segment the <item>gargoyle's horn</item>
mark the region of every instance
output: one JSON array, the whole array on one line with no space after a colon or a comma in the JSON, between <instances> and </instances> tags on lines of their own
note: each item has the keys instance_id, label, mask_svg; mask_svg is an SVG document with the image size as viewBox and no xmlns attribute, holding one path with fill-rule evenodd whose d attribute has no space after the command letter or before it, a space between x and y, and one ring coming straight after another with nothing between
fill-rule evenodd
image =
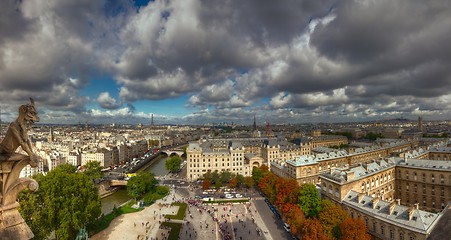
<instances>
[{"instance_id":1,"label":"gargoyle's horn","mask_svg":"<svg viewBox=\"0 0 451 240\"><path fill-rule=\"evenodd\" d=\"M35 103L34 105L34 100L30 97L31 106L32 104L34 107Z\"/></svg>"}]
</instances>

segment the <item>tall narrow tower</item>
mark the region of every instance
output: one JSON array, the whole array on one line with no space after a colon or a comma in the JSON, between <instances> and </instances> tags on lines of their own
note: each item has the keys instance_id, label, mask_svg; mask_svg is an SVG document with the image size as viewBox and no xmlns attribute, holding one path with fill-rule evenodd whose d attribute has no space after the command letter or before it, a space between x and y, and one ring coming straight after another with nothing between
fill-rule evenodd
<instances>
[{"instance_id":1,"label":"tall narrow tower","mask_svg":"<svg viewBox=\"0 0 451 240\"><path fill-rule=\"evenodd\" d=\"M2 139L3 135L3 126L2 123L3 125L1 117L2 114L1 109L1 105L0 107L0 136Z\"/></svg>"},{"instance_id":2,"label":"tall narrow tower","mask_svg":"<svg viewBox=\"0 0 451 240\"><path fill-rule=\"evenodd\" d=\"M48 142L53 142L54 140L54 136L53 129L54 128L50 127L49 135Z\"/></svg>"},{"instance_id":3,"label":"tall narrow tower","mask_svg":"<svg viewBox=\"0 0 451 240\"><path fill-rule=\"evenodd\" d=\"M151 126L153 129L154 125L154 117L153 119L154 115L152 113L151 118Z\"/></svg>"},{"instance_id":4,"label":"tall narrow tower","mask_svg":"<svg viewBox=\"0 0 451 240\"><path fill-rule=\"evenodd\" d=\"M422 118L420 115L418 118L418 130L421 132L423 132L423 129Z\"/></svg>"},{"instance_id":5,"label":"tall narrow tower","mask_svg":"<svg viewBox=\"0 0 451 240\"><path fill-rule=\"evenodd\" d=\"M256 131L257 129L256 121L256 117L254 113L254 118L253 127L253 131Z\"/></svg>"}]
</instances>

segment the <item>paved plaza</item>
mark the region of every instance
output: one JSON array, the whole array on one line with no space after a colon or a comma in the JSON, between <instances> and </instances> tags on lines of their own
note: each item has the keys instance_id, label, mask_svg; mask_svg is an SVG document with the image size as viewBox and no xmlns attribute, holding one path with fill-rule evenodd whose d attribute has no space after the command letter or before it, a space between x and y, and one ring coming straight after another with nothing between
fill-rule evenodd
<instances>
[{"instance_id":1,"label":"paved plaza","mask_svg":"<svg viewBox=\"0 0 451 240\"><path fill-rule=\"evenodd\" d=\"M245 239L262 240L266 239L271 240L272 238L267 229L264 223L252 202L236 204L210 205L202 205L198 202L196 202L184 191L176 190L172 189L170 194L166 197L157 201L156 203L139 212L122 215L112 221L109 227L101 232L91 237L91 239L96 240L118 239L118 240L141 239L152 239L157 240L167 239L169 229L162 228L161 223L165 221L164 215L169 214L176 214L178 210L178 206L170 206L170 204L176 201L190 202L184 220L175 222L180 222L183 226L178 239L195 239L206 240L235 239L240 240Z\"/></svg>"},{"instance_id":2,"label":"paved plaza","mask_svg":"<svg viewBox=\"0 0 451 240\"><path fill-rule=\"evenodd\" d=\"M257 240L272 239L263 223L251 203L243 203L239 204L205 205L190 204L186 216L186 220L179 238L181 239L253 239Z\"/></svg>"}]
</instances>

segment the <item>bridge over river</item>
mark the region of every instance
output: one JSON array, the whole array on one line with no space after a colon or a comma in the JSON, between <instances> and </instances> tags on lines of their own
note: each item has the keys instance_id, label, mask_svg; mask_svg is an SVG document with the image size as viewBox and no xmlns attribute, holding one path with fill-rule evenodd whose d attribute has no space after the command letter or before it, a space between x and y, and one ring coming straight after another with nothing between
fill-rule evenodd
<instances>
[{"instance_id":1,"label":"bridge over river","mask_svg":"<svg viewBox=\"0 0 451 240\"><path fill-rule=\"evenodd\" d=\"M180 157L185 154L183 149L176 148L178 149L170 149L164 150L160 150L160 153L165 154L168 156L171 156L176 155Z\"/></svg>"},{"instance_id":2,"label":"bridge over river","mask_svg":"<svg viewBox=\"0 0 451 240\"><path fill-rule=\"evenodd\" d=\"M124 203L130 199L125 188L119 186L126 186L127 182L126 180L111 180L110 182L111 186L115 187L116 186L121 188L109 196L101 199L102 203L102 213L106 214L110 212L115 205L117 207ZM173 152L177 152L183 154L183 150L178 151L166 150L165 149L167 157L163 155L163 157L156 158L147 164L140 165L140 171L145 171L154 173L156 178L158 179L166 175L168 172L165 167L166 160ZM168 152L170 155L167 155Z\"/></svg>"}]
</instances>

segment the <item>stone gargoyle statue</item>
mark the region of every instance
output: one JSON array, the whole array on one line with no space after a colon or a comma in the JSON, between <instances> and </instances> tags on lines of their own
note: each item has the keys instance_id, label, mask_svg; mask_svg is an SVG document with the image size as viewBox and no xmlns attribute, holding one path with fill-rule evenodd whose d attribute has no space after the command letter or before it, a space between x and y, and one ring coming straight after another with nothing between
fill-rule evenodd
<instances>
[{"instance_id":1,"label":"stone gargoyle statue","mask_svg":"<svg viewBox=\"0 0 451 240\"><path fill-rule=\"evenodd\" d=\"M40 121L32 98L30 104L21 105L19 108L19 114L16 120L11 123L2 142L0 144L0 240L27 240L33 238L34 235L18 211L19 203L17 200L20 192L27 188L33 192L37 190L39 186L37 182L30 178L20 178L20 171L28 164L33 167L38 166L38 156L32 152L32 148L28 133L34 122ZM28 154L15 153L19 146Z\"/></svg>"},{"instance_id":2,"label":"stone gargoyle statue","mask_svg":"<svg viewBox=\"0 0 451 240\"><path fill-rule=\"evenodd\" d=\"M21 105L19 108L19 114L16 120L10 124L10 125L3 140L0 144L0 154L10 154L14 153L19 146L27 153L30 159L29 163L31 167L37 167L38 163L38 156L33 153L32 149L31 142L28 136L28 130L30 130L32 126L35 122L39 122L39 118L35 107L34 100L30 97L30 104Z\"/></svg>"}]
</instances>

